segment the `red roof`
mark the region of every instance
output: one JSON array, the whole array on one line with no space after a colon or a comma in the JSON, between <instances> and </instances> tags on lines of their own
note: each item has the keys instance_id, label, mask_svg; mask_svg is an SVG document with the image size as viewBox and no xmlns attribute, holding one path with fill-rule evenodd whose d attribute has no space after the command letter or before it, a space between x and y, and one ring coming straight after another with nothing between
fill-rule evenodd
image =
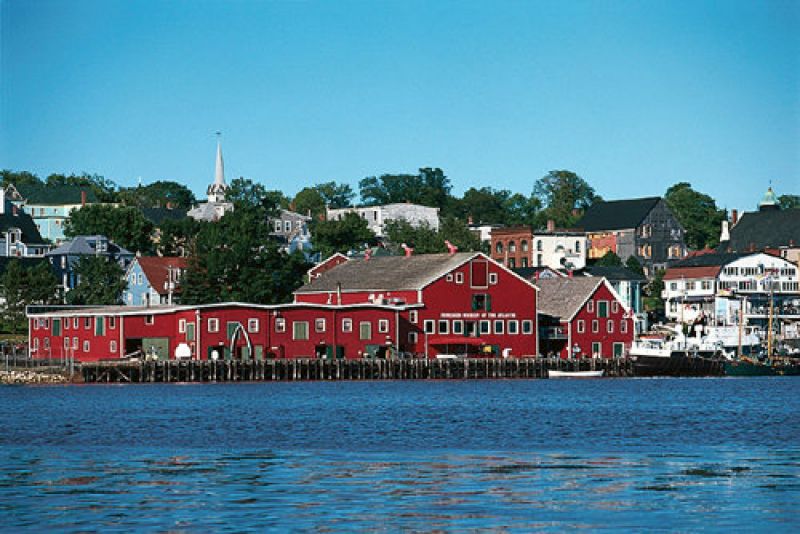
<instances>
[{"instance_id":1,"label":"red roof","mask_svg":"<svg viewBox=\"0 0 800 534\"><path fill-rule=\"evenodd\" d=\"M187 266L187 262L186 258L178 257L140 257L136 259L152 287L158 294L167 293L165 286L169 279L169 274L171 270L180 269L181 271L185 270ZM175 279L175 274L172 278Z\"/></svg>"},{"instance_id":2,"label":"red roof","mask_svg":"<svg viewBox=\"0 0 800 534\"><path fill-rule=\"evenodd\" d=\"M718 265L716 266L681 267L668 268L663 277L664 280L687 279L710 278L715 278L719 273L722 267Z\"/></svg>"}]
</instances>

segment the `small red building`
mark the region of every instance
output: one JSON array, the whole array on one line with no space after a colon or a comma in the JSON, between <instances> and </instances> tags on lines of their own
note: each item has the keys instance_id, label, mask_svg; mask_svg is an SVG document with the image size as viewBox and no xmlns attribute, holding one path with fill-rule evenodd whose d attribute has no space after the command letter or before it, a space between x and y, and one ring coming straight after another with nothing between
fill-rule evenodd
<instances>
[{"instance_id":1,"label":"small red building","mask_svg":"<svg viewBox=\"0 0 800 534\"><path fill-rule=\"evenodd\" d=\"M604 357L621 356L627 353L634 339L634 316L605 278L590 277L540 279L537 283L540 289L539 304L542 343L541 354L557 354L563 358L574 357Z\"/></svg>"},{"instance_id":2,"label":"small red building","mask_svg":"<svg viewBox=\"0 0 800 534\"><path fill-rule=\"evenodd\" d=\"M395 305L420 305L419 309L410 310L401 316L401 341L407 351L432 357L444 354L531 356L537 354L537 288L530 282L482 253L455 253L402 256L382 256L344 262L323 273L295 292L295 302L335 305L375 303Z\"/></svg>"}]
</instances>

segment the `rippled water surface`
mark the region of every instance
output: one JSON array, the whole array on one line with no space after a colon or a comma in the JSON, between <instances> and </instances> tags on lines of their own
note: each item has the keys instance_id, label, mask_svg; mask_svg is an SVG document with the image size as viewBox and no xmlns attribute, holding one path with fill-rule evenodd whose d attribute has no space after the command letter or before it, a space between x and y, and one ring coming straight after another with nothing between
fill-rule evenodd
<instances>
[{"instance_id":1,"label":"rippled water surface","mask_svg":"<svg viewBox=\"0 0 800 534\"><path fill-rule=\"evenodd\" d=\"M0 530L119 531L365 530L506 530L618 529L798 531L800 522L800 377L733 379L436 381L36 387L0 387Z\"/></svg>"}]
</instances>

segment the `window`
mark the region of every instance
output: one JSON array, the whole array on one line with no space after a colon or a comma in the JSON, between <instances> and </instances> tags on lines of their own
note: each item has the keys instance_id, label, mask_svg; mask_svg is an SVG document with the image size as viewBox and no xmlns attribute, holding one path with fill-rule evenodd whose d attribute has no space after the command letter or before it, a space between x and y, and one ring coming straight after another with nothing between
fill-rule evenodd
<instances>
[{"instance_id":1,"label":"window","mask_svg":"<svg viewBox=\"0 0 800 534\"><path fill-rule=\"evenodd\" d=\"M424 333L431 334L435 333L435 322L432 320L425 320L423 324L424 329Z\"/></svg>"},{"instance_id":2,"label":"window","mask_svg":"<svg viewBox=\"0 0 800 534\"><path fill-rule=\"evenodd\" d=\"M539 251L543 251L543 244L542 240L537 240L536 243L536 250Z\"/></svg>"},{"instance_id":3,"label":"window","mask_svg":"<svg viewBox=\"0 0 800 534\"><path fill-rule=\"evenodd\" d=\"M624 319L620 321L620 332L624 334L627 333L627 321Z\"/></svg>"},{"instance_id":4,"label":"window","mask_svg":"<svg viewBox=\"0 0 800 534\"><path fill-rule=\"evenodd\" d=\"M83 352L87 352L87 354L90 350L90 342L87 340L86 339L83 343Z\"/></svg>"},{"instance_id":5,"label":"window","mask_svg":"<svg viewBox=\"0 0 800 534\"><path fill-rule=\"evenodd\" d=\"M593 300L589 300L587 303L587 310L589 313L593 313L594 311L594 302Z\"/></svg>"},{"instance_id":6,"label":"window","mask_svg":"<svg viewBox=\"0 0 800 534\"><path fill-rule=\"evenodd\" d=\"M145 324L148 325L153 325L154 323L154 316L152 315L146 315L145 318Z\"/></svg>"},{"instance_id":7,"label":"window","mask_svg":"<svg viewBox=\"0 0 800 534\"><path fill-rule=\"evenodd\" d=\"M581 245L580 241L576 241L575 243L575 247L574 249L576 253L580 253L581 251Z\"/></svg>"},{"instance_id":8,"label":"window","mask_svg":"<svg viewBox=\"0 0 800 534\"><path fill-rule=\"evenodd\" d=\"M308 321L293 321L293 340L309 340L309 325Z\"/></svg>"},{"instance_id":9,"label":"window","mask_svg":"<svg viewBox=\"0 0 800 534\"><path fill-rule=\"evenodd\" d=\"M179 333L185 333L186 329L186 320L184 319L180 319L178 323L178 329Z\"/></svg>"},{"instance_id":10,"label":"window","mask_svg":"<svg viewBox=\"0 0 800 534\"><path fill-rule=\"evenodd\" d=\"M248 321L247 326L248 324L247 329L249 333L255 333L259 332L260 328L260 323L259 319L255 318L249 318Z\"/></svg>"},{"instance_id":11,"label":"window","mask_svg":"<svg viewBox=\"0 0 800 534\"><path fill-rule=\"evenodd\" d=\"M70 343L70 339L69 337L65 337L64 340L64 347L65 349L69 349Z\"/></svg>"},{"instance_id":12,"label":"window","mask_svg":"<svg viewBox=\"0 0 800 534\"><path fill-rule=\"evenodd\" d=\"M409 332L408 335L408 339L409 343L416 343L418 338L417 333L418 332Z\"/></svg>"},{"instance_id":13,"label":"window","mask_svg":"<svg viewBox=\"0 0 800 534\"><path fill-rule=\"evenodd\" d=\"M678 286L677 282L671 282L670 285L670 290L675 291L677 290Z\"/></svg>"},{"instance_id":14,"label":"window","mask_svg":"<svg viewBox=\"0 0 800 534\"><path fill-rule=\"evenodd\" d=\"M38 330L39 328L39 326L40 320L36 319L38 320L34 320L34 330Z\"/></svg>"},{"instance_id":15,"label":"window","mask_svg":"<svg viewBox=\"0 0 800 534\"><path fill-rule=\"evenodd\" d=\"M364 321L359 323L359 340L368 340L372 339L372 323L368 321Z\"/></svg>"},{"instance_id":16,"label":"window","mask_svg":"<svg viewBox=\"0 0 800 534\"><path fill-rule=\"evenodd\" d=\"M597 320L592 320L592 332L594 333L598 333L599 331L599 321Z\"/></svg>"},{"instance_id":17,"label":"window","mask_svg":"<svg viewBox=\"0 0 800 534\"><path fill-rule=\"evenodd\" d=\"M84 322L84 329L88 329L87 330L91 328L91 318L89 317L85 317Z\"/></svg>"},{"instance_id":18,"label":"window","mask_svg":"<svg viewBox=\"0 0 800 534\"><path fill-rule=\"evenodd\" d=\"M507 329L507 333L510 335L517 335L519 331L519 324L517 320L509 320L508 322Z\"/></svg>"},{"instance_id":19,"label":"window","mask_svg":"<svg viewBox=\"0 0 800 534\"><path fill-rule=\"evenodd\" d=\"M583 320L578 320L577 323L577 332L580 333L584 333L585 331L585 321Z\"/></svg>"},{"instance_id":20,"label":"window","mask_svg":"<svg viewBox=\"0 0 800 534\"><path fill-rule=\"evenodd\" d=\"M138 274L138 284L141 285L143 284L143 274Z\"/></svg>"},{"instance_id":21,"label":"window","mask_svg":"<svg viewBox=\"0 0 800 534\"><path fill-rule=\"evenodd\" d=\"M289 232L291 232L291 221L285 221L284 224L284 231L288 233Z\"/></svg>"},{"instance_id":22,"label":"window","mask_svg":"<svg viewBox=\"0 0 800 534\"><path fill-rule=\"evenodd\" d=\"M78 337L73 337L72 348L74 350L78 350L79 346L79 342Z\"/></svg>"},{"instance_id":23,"label":"window","mask_svg":"<svg viewBox=\"0 0 800 534\"><path fill-rule=\"evenodd\" d=\"M527 240L521 240L520 245L521 251L524 252L528 252L529 249Z\"/></svg>"},{"instance_id":24,"label":"window","mask_svg":"<svg viewBox=\"0 0 800 534\"><path fill-rule=\"evenodd\" d=\"M389 320L385 319L382 319L378 320L378 332L383 334L387 334L389 331Z\"/></svg>"},{"instance_id":25,"label":"window","mask_svg":"<svg viewBox=\"0 0 800 534\"><path fill-rule=\"evenodd\" d=\"M489 283L492 285L496 285L498 282L498 277L497 273L490 273L489 276Z\"/></svg>"},{"instance_id":26,"label":"window","mask_svg":"<svg viewBox=\"0 0 800 534\"><path fill-rule=\"evenodd\" d=\"M487 294L474 294L472 297L472 311L491 311L491 296Z\"/></svg>"},{"instance_id":27,"label":"window","mask_svg":"<svg viewBox=\"0 0 800 534\"><path fill-rule=\"evenodd\" d=\"M521 267L525 268L529 266L528 263L528 259L527 257L523 257L521 260Z\"/></svg>"},{"instance_id":28,"label":"window","mask_svg":"<svg viewBox=\"0 0 800 534\"><path fill-rule=\"evenodd\" d=\"M701 289L707 291L712 289L712 282L708 280L703 280L701 283Z\"/></svg>"},{"instance_id":29,"label":"window","mask_svg":"<svg viewBox=\"0 0 800 534\"><path fill-rule=\"evenodd\" d=\"M213 333L215 333L219 331L219 320L216 318L209 318L207 322L207 326L208 332Z\"/></svg>"},{"instance_id":30,"label":"window","mask_svg":"<svg viewBox=\"0 0 800 534\"><path fill-rule=\"evenodd\" d=\"M463 284L463 280L464 280L462 272L457 272L455 276L455 280L456 284Z\"/></svg>"},{"instance_id":31,"label":"window","mask_svg":"<svg viewBox=\"0 0 800 534\"><path fill-rule=\"evenodd\" d=\"M65 318L64 321L64 328L65 330L70 329L70 322L69 318Z\"/></svg>"},{"instance_id":32,"label":"window","mask_svg":"<svg viewBox=\"0 0 800 534\"><path fill-rule=\"evenodd\" d=\"M618 302L616 301L612 301L611 307L612 311L612 313L618 313L619 307Z\"/></svg>"},{"instance_id":33,"label":"window","mask_svg":"<svg viewBox=\"0 0 800 534\"><path fill-rule=\"evenodd\" d=\"M44 347L45 349L49 349L50 347L50 338L48 337L49 338L44 338Z\"/></svg>"},{"instance_id":34,"label":"window","mask_svg":"<svg viewBox=\"0 0 800 534\"><path fill-rule=\"evenodd\" d=\"M109 328L111 329L115 329L116 327L116 317L112 317L109 317Z\"/></svg>"},{"instance_id":35,"label":"window","mask_svg":"<svg viewBox=\"0 0 800 534\"><path fill-rule=\"evenodd\" d=\"M439 320L438 323L438 333L441 334L449 334L449 324L448 320Z\"/></svg>"},{"instance_id":36,"label":"window","mask_svg":"<svg viewBox=\"0 0 800 534\"><path fill-rule=\"evenodd\" d=\"M105 336L105 317L95 317L95 336Z\"/></svg>"},{"instance_id":37,"label":"window","mask_svg":"<svg viewBox=\"0 0 800 534\"><path fill-rule=\"evenodd\" d=\"M454 279L453 273L448 273L446 277L446 281L448 282L452 282Z\"/></svg>"},{"instance_id":38,"label":"window","mask_svg":"<svg viewBox=\"0 0 800 534\"><path fill-rule=\"evenodd\" d=\"M494 323L494 333L497 334L504 334L504 321L502 320L495 320Z\"/></svg>"},{"instance_id":39,"label":"window","mask_svg":"<svg viewBox=\"0 0 800 534\"><path fill-rule=\"evenodd\" d=\"M508 245L508 249L509 253L516 253L516 245L514 241L510 241Z\"/></svg>"},{"instance_id":40,"label":"window","mask_svg":"<svg viewBox=\"0 0 800 534\"><path fill-rule=\"evenodd\" d=\"M415 310L413 310L409 312L409 321L414 324L417 324L418 320L418 312Z\"/></svg>"},{"instance_id":41,"label":"window","mask_svg":"<svg viewBox=\"0 0 800 534\"><path fill-rule=\"evenodd\" d=\"M39 346L39 342L38 338L34 338L33 341L33 350L36 351L38 350Z\"/></svg>"},{"instance_id":42,"label":"window","mask_svg":"<svg viewBox=\"0 0 800 534\"><path fill-rule=\"evenodd\" d=\"M482 320L479 324L480 324L480 333L483 334L490 334L491 332L491 326L490 321L486 320Z\"/></svg>"},{"instance_id":43,"label":"window","mask_svg":"<svg viewBox=\"0 0 800 534\"><path fill-rule=\"evenodd\" d=\"M526 335L529 335L533 333L533 321L531 320L523 320L522 323L522 333Z\"/></svg>"},{"instance_id":44,"label":"window","mask_svg":"<svg viewBox=\"0 0 800 534\"><path fill-rule=\"evenodd\" d=\"M597 316L600 318L607 318L608 316L608 301L604 301L602 300L597 302Z\"/></svg>"},{"instance_id":45,"label":"window","mask_svg":"<svg viewBox=\"0 0 800 534\"><path fill-rule=\"evenodd\" d=\"M495 248L497 254L502 254L504 249L503 246L502 242L497 241Z\"/></svg>"},{"instance_id":46,"label":"window","mask_svg":"<svg viewBox=\"0 0 800 534\"><path fill-rule=\"evenodd\" d=\"M274 223L274 231L278 233L280 233L282 228L282 221L278 220L275 220Z\"/></svg>"},{"instance_id":47,"label":"window","mask_svg":"<svg viewBox=\"0 0 800 534\"><path fill-rule=\"evenodd\" d=\"M110 352L112 353L116 353L117 349L117 342L115 341L110 341L109 348Z\"/></svg>"},{"instance_id":48,"label":"window","mask_svg":"<svg viewBox=\"0 0 800 534\"><path fill-rule=\"evenodd\" d=\"M516 259L514 258L509 258L508 262L508 266L510 269L514 269L516 266Z\"/></svg>"},{"instance_id":49,"label":"window","mask_svg":"<svg viewBox=\"0 0 800 534\"><path fill-rule=\"evenodd\" d=\"M279 317L275 319L275 329L276 333L284 333L286 330L286 322L285 318Z\"/></svg>"},{"instance_id":50,"label":"window","mask_svg":"<svg viewBox=\"0 0 800 534\"><path fill-rule=\"evenodd\" d=\"M607 321L607 333L613 333L614 331L614 321L610 319L608 320Z\"/></svg>"},{"instance_id":51,"label":"window","mask_svg":"<svg viewBox=\"0 0 800 534\"><path fill-rule=\"evenodd\" d=\"M616 357L622 357L624 352L624 343L622 343L616 342L618 343L613 343L613 356Z\"/></svg>"},{"instance_id":52,"label":"window","mask_svg":"<svg viewBox=\"0 0 800 534\"><path fill-rule=\"evenodd\" d=\"M601 344L600 342L593 342L592 345L592 356L600 356L602 355Z\"/></svg>"},{"instance_id":53,"label":"window","mask_svg":"<svg viewBox=\"0 0 800 534\"><path fill-rule=\"evenodd\" d=\"M455 335L462 335L463 333L463 321L459 320L454 320L452 326L452 333Z\"/></svg>"},{"instance_id":54,"label":"window","mask_svg":"<svg viewBox=\"0 0 800 534\"><path fill-rule=\"evenodd\" d=\"M78 317L74 317L73 320L73 329L78 329L79 327L79 319Z\"/></svg>"},{"instance_id":55,"label":"window","mask_svg":"<svg viewBox=\"0 0 800 534\"><path fill-rule=\"evenodd\" d=\"M346 319L342 319L342 332L345 333L351 333L353 328L352 319L348 318L344 318Z\"/></svg>"}]
</instances>

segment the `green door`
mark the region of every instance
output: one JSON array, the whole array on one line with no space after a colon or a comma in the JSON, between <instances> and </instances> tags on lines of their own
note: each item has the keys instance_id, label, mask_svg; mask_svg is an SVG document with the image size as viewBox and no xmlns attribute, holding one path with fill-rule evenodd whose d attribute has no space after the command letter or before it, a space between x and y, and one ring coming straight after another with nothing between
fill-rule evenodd
<instances>
[{"instance_id":1,"label":"green door","mask_svg":"<svg viewBox=\"0 0 800 534\"><path fill-rule=\"evenodd\" d=\"M59 319L53 319L52 322L52 335L55 336L60 336L61 334L61 320Z\"/></svg>"}]
</instances>

